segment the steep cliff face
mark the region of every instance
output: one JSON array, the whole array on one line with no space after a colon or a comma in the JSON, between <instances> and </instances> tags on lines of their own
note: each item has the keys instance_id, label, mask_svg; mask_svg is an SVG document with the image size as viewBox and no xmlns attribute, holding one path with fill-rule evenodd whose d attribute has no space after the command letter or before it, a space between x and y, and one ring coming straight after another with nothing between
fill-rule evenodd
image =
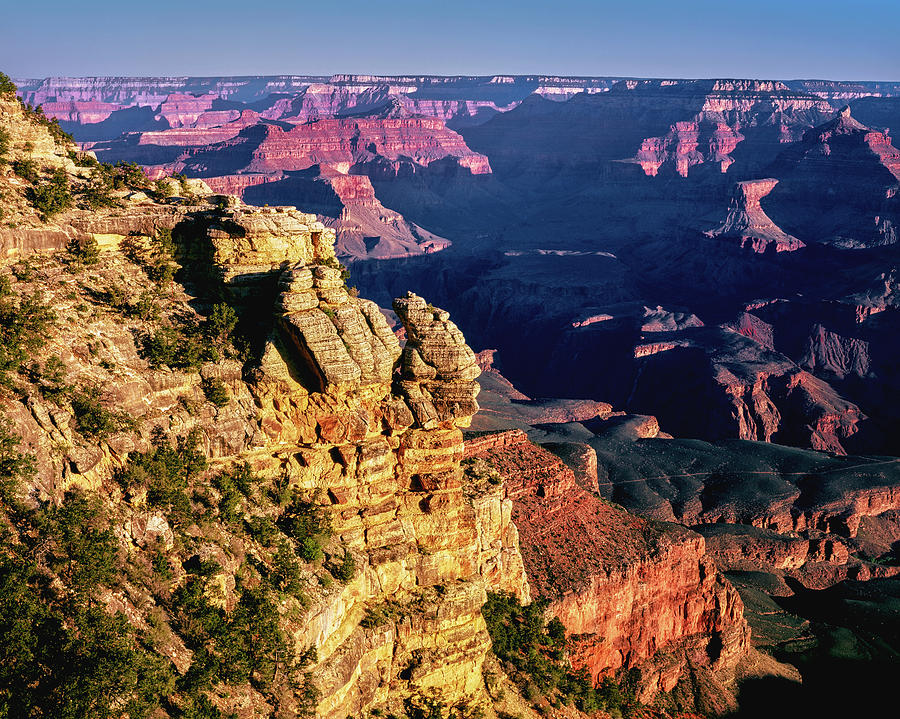
<instances>
[{"instance_id":1,"label":"steep cliff face","mask_svg":"<svg viewBox=\"0 0 900 719\"><path fill-rule=\"evenodd\" d=\"M345 163L352 165L371 161L376 156L385 158L391 163L398 163L403 158L408 158L418 165L427 167L431 162L448 157L452 158L475 174L489 173L490 168L487 158L468 149L461 136L447 129L442 121L430 118L342 119L329 118L283 130L276 126L269 126L264 138L253 151L251 162L247 169L251 171L286 170L301 170L314 164L338 165Z\"/></svg>"},{"instance_id":2,"label":"steep cliff face","mask_svg":"<svg viewBox=\"0 0 900 719\"><path fill-rule=\"evenodd\" d=\"M665 136L645 139L636 156L637 161L648 176L656 176L665 163L672 163L676 173L683 177L687 177L690 167L704 163L714 163L723 174L733 162L730 154L745 137L724 122L711 122L701 119L697 121L677 122Z\"/></svg>"},{"instance_id":3,"label":"steep cliff face","mask_svg":"<svg viewBox=\"0 0 900 719\"><path fill-rule=\"evenodd\" d=\"M99 211L73 209L63 217L68 226L42 246L3 238L2 255L20 263L2 291L2 302L24 303L32 296L54 308L42 327L42 353L21 368L13 391L5 384L1 404L23 451L36 458L37 471L22 488L22 497L36 506L66 506L74 489L99 501L110 522L111 556L131 567L90 589L95 606L122 619L129 637L139 632L172 680L151 699L159 716L187 711L198 702L241 717L314 715L342 719L378 706L402 713L405 698L422 697L451 704L488 705L480 669L490 645L481 611L487 586L528 599L529 591L509 502L498 485L465 480L460 465L464 450L461 429L476 411L479 369L474 355L447 314L411 294L394 305L409 338L403 351L377 306L350 293L334 258L334 231L294 208L252 208L222 197L164 205L145 200ZM265 613L254 616L279 648L256 650L250 669L174 684L175 675L198 676L227 652L221 630L262 605ZM222 335L203 334L217 312L247 322L252 356L242 363ZM175 485L164 484L158 460L165 455L173 469L188 456L193 466ZM57 377L43 374L55 355L66 384L51 396ZM228 495L222 477L243 473L242 493ZM16 533L19 510L4 497L3 510ZM50 141L45 155L75 173ZM129 689L117 687L104 701L127 701ZM176 271L199 297L171 279ZM225 300L211 310L209 292ZM82 256L68 237L91 249ZM280 490L285 502L267 499Z\"/></svg>"},{"instance_id":4,"label":"steep cliff face","mask_svg":"<svg viewBox=\"0 0 900 719\"><path fill-rule=\"evenodd\" d=\"M735 590L717 572L711 558L706 556L703 538L679 527L640 519L578 487L573 472L550 452L528 441L523 431L515 430L474 437L467 442L466 454L486 460L506 477L505 489L513 504L513 518L521 534L522 552L534 595L551 600L549 608L566 626L573 665L586 668L593 677L604 677L624 667L641 669L640 697L648 701L660 692L671 690L692 672L708 671L726 677L749 649L749 630L742 617L743 606ZM719 697L720 709L733 703L733 698Z\"/></svg>"},{"instance_id":5,"label":"steep cliff face","mask_svg":"<svg viewBox=\"0 0 900 719\"><path fill-rule=\"evenodd\" d=\"M483 122L495 114L513 108L531 93L553 99L567 99L581 92L601 92L609 89L614 82L608 78L592 77L517 76L400 76L336 75L331 77L307 76L189 77L130 78L126 77L54 78L20 81L22 98L34 105L59 103L59 111L67 113L66 102L102 101L114 109L127 109L139 106L158 107L172 97L211 96L230 102L255 103L267 119L298 118L302 121L371 109L397 98L411 113L440 118L458 127ZM86 117L83 123L97 123L94 117Z\"/></svg>"},{"instance_id":6,"label":"steep cliff face","mask_svg":"<svg viewBox=\"0 0 900 719\"><path fill-rule=\"evenodd\" d=\"M756 325L742 325L743 333L717 328L704 328L662 335L651 344L638 346L635 353L642 356L642 364L636 377L629 403L629 410L656 414L676 435L718 439L728 435L751 440L774 441L846 454L844 443L857 433L866 416L857 406L843 397L826 382L803 370L788 358L750 338L760 330ZM699 400L707 410L702 414L695 414L688 408ZM670 379L677 368L682 384L673 387Z\"/></svg>"},{"instance_id":7,"label":"steep cliff face","mask_svg":"<svg viewBox=\"0 0 900 719\"><path fill-rule=\"evenodd\" d=\"M486 580L527 598L528 590L507 503L497 488L464 486L459 465L463 447L459 428L477 410L474 357L444 313L428 308L422 298L408 297L395 305L410 338L402 362L401 398L388 396L392 367L400 352L397 342L375 305L349 301L335 272L319 267L312 272L294 269L282 282L280 334L295 364L305 363L327 394L348 391L347 400L318 416L315 432L328 442L305 456L307 466L320 466L334 476L328 483L336 530L351 548L369 555L368 568L354 588L329 599L313 611L319 660L312 671L324 678L319 715L343 718L375 703L400 702L404 696L439 691L444 697L477 699L482 689L480 666L489 643L480 613ZM363 622L365 609L386 607L397 618L373 629ZM275 410L268 426L298 426L300 418ZM263 376L284 373L275 353L268 352ZM337 451L344 468L330 463ZM379 435L371 432L380 426L388 427ZM332 308L332 319L320 307Z\"/></svg>"},{"instance_id":8,"label":"steep cliff face","mask_svg":"<svg viewBox=\"0 0 900 719\"><path fill-rule=\"evenodd\" d=\"M49 117L55 118L62 122L81 124L95 124L104 121L115 111L120 109L118 105L99 101L79 101L71 100L62 102L46 102L42 104L43 111Z\"/></svg>"},{"instance_id":9,"label":"steep cliff face","mask_svg":"<svg viewBox=\"0 0 900 719\"><path fill-rule=\"evenodd\" d=\"M711 167L715 175L729 170L739 158L755 171L773 157L780 144L797 140L805 130L831 117L834 111L827 101L777 82L749 80L623 80L614 84L608 92L579 95L564 103L541 102L539 98L529 98L514 109L491 119L488 123L461 130L472 148L487 153L499 175L514 174L529 166L541 170L617 161L608 171L620 179L628 166L646 175L688 175L694 168Z\"/></svg>"},{"instance_id":10,"label":"steep cliff face","mask_svg":"<svg viewBox=\"0 0 900 719\"><path fill-rule=\"evenodd\" d=\"M734 162L733 152L746 138L742 131L758 132L762 129L777 128L779 142L789 142L797 138L804 128L830 115L831 109L826 102L801 92L793 91L782 82L747 80L718 80L693 83L689 91L695 92L700 103L699 112L690 119L674 123L665 135L645 139L635 158L647 175L654 176L665 166L686 178L691 167L710 163L724 174Z\"/></svg>"},{"instance_id":11,"label":"steep cliff face","mask_svg":"<svg viewBox=\"0 0 900 719\"><path fill-rule=\"evenodd\" d=\"M900 178L900 153L886 133L870 129L851 116L850 108L846 106L835 119L807 131L799 142L785 149L771 166L770 172L781 180L766 203L770 213L777 222L799 236L849 249L894 244L897 240L897 218L896 187ZM822 196L840 198L839 202L822 203Z\"/></svg>"},{"instance_id":12,"label":"steep cliff face","mask_svg":"<svg viewBox=\"0 0 900 719\"><path fill-rule=\"evenodd\" d=\"M206 235L186 245L186 260L206 246L212 247L212 260L237 307L259 307L264 284L274 277L279 282L271 333L251 381L245 381L236 362L207 363L200 376L148 368L128 327L102 311L96 320L78 319L54 336L48 350L59 353L73 377L107 387L98 400L109 412L128 411L140 422L143 430L122 432L93 444L79 434L73 410L54 408L36 395L27 406L6 406L16 429L39 462L39 491L52 498L75 486L114 498L115 476L135 450L145 451L151 427L159 425L173 432L201 431L201 446L218 468L248 459L259 476L280 477L299 492L318 498L331 520L335 554L354 557L354 577L318 590L312 575L305 606L286 601L296 616L282 624L299 651L317 650L308 670L318 693L316 715L343 719L376 705L398 708L408 696L434 696L445 702L485 702L480 668L490 644L480 612L487 586L529 597L509 501L497 485L464 483L460 466L464 447L460 429L477 409L477 365L461 334L442 312L413 296L396 305L409 337L398 394L392 394L393 369L401 347L375 304L350 297L337 269L319 263L333 259L330 234L307 215L237 209L207 224ZM145 513L137 499L109 499L131 527L148 523L167 533L175 520L165 514ZM101 288L111 275L135 273L113 244L107 244L94 283ZM203 402L200 378L223 381L231 401L219 410ZM228 541L212 539L210 546L225 554L222 585L229 588L241 556ZM219 689L213 700L224 709L236 710L246 690ZM105 370L81 349L92 335L101 338ZM55 299L62 290L53 283L53 263L43 262L39 282ZM273 700L249 690L256 713ZM127 602L127 610L140 624L143 610ZM118 234L97 218L98 228L108 236ZM61 443L71 448L61 458L53 448Z\"/></svg>"},{"instance_id":13,"label":"steep cliff face","mask_svg":"<svg viewBox=\"0 0 900 719\"><path fill-rule=\"evenodd\" d=\"M771 192L779 181L775 179L764 179L736 183L726 218L720 226L705 233L711 237L734 238L740 245L758 253L766 252L770 247L776 252L794 251L805 246L800 240L782 231L765 213L760 204L760 200Z\"/></svg>"},{"instance_id":14,"label":"steep cliff face","mask_svg":"<svg viewBox=\"0 0 900 719\"><path fill-rule=\"evenodd\" d=\"M183 93L173 93L167 97L165 101L160 104L157 110L157 117L166 121L171 128L190 126L196 124L199 118L212 108L218 96L212 94L198 95Z\"/></svg>"}]
</instances>

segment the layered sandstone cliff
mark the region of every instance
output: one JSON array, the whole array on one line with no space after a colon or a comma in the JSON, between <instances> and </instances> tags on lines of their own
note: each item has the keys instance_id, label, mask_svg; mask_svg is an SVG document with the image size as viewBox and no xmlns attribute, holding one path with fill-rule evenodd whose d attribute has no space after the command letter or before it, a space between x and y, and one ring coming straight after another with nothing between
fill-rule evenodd
<instances>
[{"instance_id":1,"label":"layered sandstone cliff","mask_svg":"<svg viewBox=\"0 0 900 719\"><path fill-rule=\"evenodd\" d=\"M307 605L287 604L294 616L283 624L300 653L315 648L315 661L307 668L318 694L316 716L342 718L375 706L400 707L407 696L430 696L445 702L486 702L480 668L490 644L481 613L486 587L514 592L527 601L528 589L508 500L497 485L464 483L460 466L464 447L460 428L477 409L477 365L463 338L444 313L411 296L397 306L411 341L402 362L402 379L393 390L393 370L402 350L376 305L350 296L333 262L330 234L302 213L257 211L238 207L219 219L199 217L206 234L186 246L186 261L204 246L211 246L213 265L236 306L258 310L267 277L278 280L272 333L249 381L233 360L205 364L200 375L149 368L141 357L130 325L103 311L93 319L75 319L54 335L46 350L62 357L71 376L107 388L98 396L102 407L131 412L143 429L121 432L93 444L78 433L71 409L56 409L36 395L26 406L6 404L7 413L41 468L34 488L49 498L77 486L109 498L132 526L148 524L168 533L171 519L144 511L136 499L116 498L114 477L135 450L144 451L154 425L179 433L199 429L203 450L220 467L248 460L260 477L276 477L317 500L331 518L334 544L329 551L353 557L356 569L353 579L322 588L311 574ZM93 283L100 287L113 276L136 273L111 241L105 247ZM225 528L225 538L208 540L223 561L222 585L229 592L241 556ZM223 710L238 710L243 695L261 713L269 700L251 690L218 689L213 699ZM224 381L231 401L219 410L203 403L200 378ZM55 301L66 289L55 284L54 262L42 260L38 280ZM95 229L112 238L122 227L95 217ZM100 337L103 367L82 346ZM139 624L144 621L140 602L124 606ZM190 654L177 650L179 666L190 666ZM244 550L266 553L244 538ZM138 598L146 591L135 585L129 591ZM69 448L60 456L54 446Z\"/></svg>"},{"instance_id":2,"label":"layered sandstone cliff","mask_svg":"<svg viewBox=\"0 0 900 719\"><path fill-rule=\"evenodd\" d=\"M405 698L423 697L449 704L488 705L480 667L491 644L481 612L488 588L530 596L510 507L500 485L462 481L463 427L476 411L478 362L447 314L411 294L395 304L409 339L403 352L378 307L348 291L334 255L334 233L308 214L289 208L252 208L222 197L195 196L167 206L145 198L103 211L72 210L58 217L59 233L39 242L3 235L2 256L18 263L3 297L38 298L52 306L41 354L22 376L14 397L5 388L1 405L23 450L35 458L37 470L22 491L32 501L63 502L66 491L79 489L98 499L112 519L116 550L143 567L152 552L161 552L167 580L151 581L154 570L123 574L114 588L95 587L94 601L108 612L120 612L132 632L161 626L151 643L169 672L184 675L205 655L178 617L189 609L174 595L201 582L206 602L227 619L251 589L273 602L277 632L287 638L286 654L275 658L276 672L267 682L219 680L203 691L214 709L243 716L316 716L341 719L378 707L401 713ZM121 483L136 461L170 444L180 452L189 440L211 465L193 478L180 515L150 490ZM205 324L214 299L223 300L263 343L243 362L225 345L188 363L147 352L166 336L183 349ZM264 498L278 486L314 516L320 512L330 528L320 550L308 552L281 533L284 508ZM243 465L254 479L231 521L218 514L224 492L215 477ZM55 355L70 389L52 399L42 391L42 366ZM193 293L170 277L155 281L146 266L155 257L173 264ZM279 560L288 564L293 589L266 589ZM48 143L45 155L78 178L63 149ZM280 538L280 550L249 528L261 522ZM97 252L79 261L71 237ZM86 425L84 406L105 422L101 429ZM337 564L347 568L338 581L328 576ZM172 694L175 708L196 699ZM137 313L127 309L140 301L151 308Z\"/></svg>"},{"instance_id":3,"label":"layered sandstone cliff","mask_svg":"<svg viewBox=\"0 0 900 719\"><path fill-rule=\"evenodd\" d=\"M573 472L554 455L529 441L519 429L474 437L467 442L466 454L487 461L506 477L505 490L513 503L513 517L521 535L522 553L534 595L551 600L549 610L565 624L573 665L586 668L594 678L607 676L622 668L639 668L641 673L640 697L648 701L660 692L671 691L680 681L690 683L689 674L707 671L725 681L749 648L749 630L742 617L743 606L735 590L717 572L711 558L706 556L703 537L676 526L640 519L577 486ZM725 691L716 700L721 710L734 703Z\"/></svg>"},{"instance_id":4,"label":"layered sandstone cliff","mask_svg":"<svg viewBox=\"0 0 900 719\"><path fill-rule=\"evenodd\" d=\"M748 248L757 253L764 253L771 247L776 252L793 251L806 246L801 241L781 230L766 214L760 204L760 200L771 192L779 180L770 178L736 183L725 220L722 224L706 233L709 237L733 238L737 240L742 248Z\"/></svg>"}]
</instances>

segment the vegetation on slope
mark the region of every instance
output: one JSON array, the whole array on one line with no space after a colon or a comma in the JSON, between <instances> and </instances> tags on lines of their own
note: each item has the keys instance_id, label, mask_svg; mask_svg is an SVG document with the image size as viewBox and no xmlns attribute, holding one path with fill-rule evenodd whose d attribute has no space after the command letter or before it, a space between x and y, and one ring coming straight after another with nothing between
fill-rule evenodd
<instances>
[{"instance_id":1,"label":"vegetation on slope","mask_svg":"<svg viewBox=\"0 0 900 719\"><path fill-rule=\"evenodd\" d=\"M8 164L15 175L28 184L14 183L6 189L22 198L23 202L35 212L33 216L21 211L3 212L0 216L11 227L33 222L34 215L39 222L46 223L73 208L92 211L122 206L126 196L137 192L136 198L164 200L173 194L173 188L180 186L182 196L192 195L183 176L164 178L151 182L137 163L99 163L93 155L78 150L71 136L62 129L56 119L47 118L40 106L32 107L16 97L17 88L7 75L0 73L0 100L19 109L8 118L9 127L0 126L0 169ZM55 151L55 158L35 152L34 141L14 142L18 133L27 128L33 138L36 129L47 134Z\"/></svg>"},{"instance_id":2,"label":"vegetation on slope","mask_svg":"<svg viewBox=\"0 0 900 719\"><path fill-rule=\"evenodd\" d=\"M573 671L567 658L565 628L558 618L554 617L547 621L545 614L548 605L546 601L538 600L524 606L511 594L489 592L487 602L482 610L491 638L493 650L510 679L519 687L523 696L539 707L547 705L573 704L581 711L587 713L603 710L614 716L631 716L640 706L635 695L638 677L632 672L625 672L616 678L606 676L596 688L586 670Z\"/></svg>"},{"instance_id":3,"label":"vegetation on slope","mask_svg":"<svg viewBox=\"0 0 900 719\"><path fill-rule=\"evenodd\" d=\"M311 599L327 585L354 579L355 558L334 539L320 502L289 487L283 477L259 476L247 463L210 465L199 430L174 430L165 417L141 421L104 400L104 387L115 385L122 372L167 373L178 355L153 363L162 370L140 369L141 336L168 328L178 338L188 338L200 350L188 369L206 367L235 352L231 338L238 319L228 304L213 305L206 318L190 309L171 275L147 270L175 260L157 249L166 239L152 238L153 253L131 260L119 253L99 253L95 244L80 243L52 256L22 261L0 280L0 399L47 406L61 424L66 415L78 446L73 448L60 439L53 452L107 452L109 443L128 440L136 445L111 481L88 491L61 491L41 484L33 459L22 455L10 425L0 431L0 637L0 717L227 717L242 703L260 715L302 717L312 713L318 695L306 669L315 653L297 649L288 634ZM175 412L193 425L197 414L233 401L227 384L212 377L201 385L195 374L195 396L184 399ZM128 369L117 365L120 349L94 341L107 336L115 327L121 342L133 337ZM139 534L137 529L152 521L157 529ZM75 352L64 364L58 354Z\"/></svg>"}]
</instances>

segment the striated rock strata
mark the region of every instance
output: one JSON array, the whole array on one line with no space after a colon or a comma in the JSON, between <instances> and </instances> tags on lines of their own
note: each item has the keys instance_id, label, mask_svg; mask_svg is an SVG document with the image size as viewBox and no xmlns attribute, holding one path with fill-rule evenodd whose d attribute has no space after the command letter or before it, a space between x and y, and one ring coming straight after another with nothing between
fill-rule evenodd
<instances>
[{"instance_id":1,"label":"striated rock strata","mask_svg":"<svg viewBox=\"0 0 900 719\"><path fill-rule=\"evenodd\" d=\"M522 553L534 595L551 600L549 611L561 619L571 640L570 656L574 666L586 668L594 678L608 675L621 668L641 668L641 698L648 701L658 693L671 690L690 674L706 672L724 682L749 647L749 630L742 616L742 602L733 588L718 573L701 536L677 526L640 519L578 487L573 472L550 452L528 441L523 431L511 431L474 438L467 442L467 455L484 458L506 477L505 490L513 502L513 518L521 534ZM722 692L719 708L726 708L734 701Z\"/></svg>"},{"instance_id":2,"label":"striated rock strata","mask_svg":"<svg viewBox=\"0 0 900 719\"><path fill-rule=\"evenodd\" d=\"M760 199L769 194L778 182L775 178L740 182L736 184L725 220L720 226L706 233L708 237L735 238L742 248L748 248L758 253L763 253L772 248L777 252L794 251L805 246L803 242L781 230L766 214L760 204Z\"/></svg>"}]
</instances>

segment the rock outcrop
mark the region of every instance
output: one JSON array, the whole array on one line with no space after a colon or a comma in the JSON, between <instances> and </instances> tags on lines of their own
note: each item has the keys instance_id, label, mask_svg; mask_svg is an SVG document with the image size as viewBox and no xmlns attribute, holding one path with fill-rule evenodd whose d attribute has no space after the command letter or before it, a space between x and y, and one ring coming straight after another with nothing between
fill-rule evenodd
<instances>
[{"instance_id":1,"label":"rock outcrop","mask_svg":"<svg viewBox=\"0 0 900 719\"><path fill-rule=\"evenodd\" d=\"M803 242L781 230L766 214L760 204L760 200L771 192L779 180L769 179L747 181L736 183L725 221L716 228L705 233L710 237L737 240L742 248L748 248L757 253L762 253L772 248L775 252L794 251L805 246Z\"/></svg>"},{"instance_id":2,"label":"rock outcrop","mask_svg":"<svg viewBox=\"0 0 900 719\"><path fill-rule=\"evenodd\" d=\"M158 625L178 627L166 597L185 582L199 561L215 562L209 601L227 614L247 589L236 575L250 571L257 584L269 575L272 550L244 529L244 514L230 525L215 515L200 519L186 494L187 515L178 520L144 491L123 492L117 478L135 456L189 433L212 466L194 488L210 497L218 471L245 464L260 484L282 485L289 496L303 496L328 517L327 558L298 557L290 541L282 547L301 590L279 593L277 619L291 655L304 656L305 667L277 697L250 683L214 686L207 698L220 709L261 715L312 710L322 719L345 719L376 707L400 713L407 697L432 697L446 703L487 704L481 665L491 644L481 612L488 588L512 592L527 602L529 593L509 501L498 484L465 480L460 465L464 451L462 431L476 411L478 366L473 353L448 314L411 295L395 305L409 339L403 353L380 308L348 291L334 255L334 232L295 208L251 208L220 196L168 206L148 201L100 212L71 211L63 233L104 241L78 286L65 269L64 245L3 247L4 255L27 260L28 273L10 283L14 297L40 296L52 304L60 322L50 325L38 363L56 354L70 379L114 428L88 432L74 402L47 399L33 383L22 389L24 402L2 397L3 411L38 468L22 495L60 502L68 489L81 488L100 500L121 525L111 537L135 562L152 549L177 568L172 584L151 586L138 575L122 577L122 593L103 591L97 606L125 613L130 627L147 628L151 610ZM194 367L171 368L146 358L145 344L154 333L179 332L203 322L182 286L171 281L163 294L136 261L154 248L152 236L164 228L173 231L174 257L184 272L264 332L261 352L247 363L216 355ZM167 627L162 661L183 674L196 656L176 631ZM158 319L143 319L123 309L139 297L149 297ZM327 579L323 563L341 560L353 567L338 581ZM49 143L46 152L74 174L63 153ZM225 397L213 404L204 393L211 381ZM267 520L275 532L274 515L246 515L246 521ZM117 306L105 299L111 290L125 297Z\"/></svg>"},{"instance_id":3,"label":"rock outcrop","mask_svg":"<svg viewBox=\"0 0 900 719\"><path fill-rule=\"evenodd\" d=\"M469 418L478 411L477 396L479 387L475 380L481 372L473 352L466 344L462 334L449 319L449 313L431 306L422 298L410 292L407 297L394 300L394 310L400 318L406 332L407 341L403 351L401 367L401 387L419 425L428 428L459 415Z\"/></svg>"},{"instance_id":4,"label":"rock outcrop","mask_svg":"<svg viewBox=\"0 0 900 719\"><path fill-rule=\"evenodd\" d=\"M733 588L718 574L700 536L679 527L640 519L578 487L573 472L550 452L530 442L522 431L514 430L468 440L466 454L486 460L506 477L505 489L513 504L513 516L521 535L521 548L534 596L550 599L549 611L561 619L570 638L572 665L586 668L593 677L607 676L622 668L641 668L640 696L649 702L657 693L671 690L691 673L705 672L725 678L747 651L750 633L742 616L742 602ZM724 692L718 699L726 707L735 701Z\"/></svg>"},{"instance_id":5,"label":"rock outcrop","mask_svg":"<svg viewBox=\"0 0 900 719\"><path fill-rule=\"evenodd\" d=\"M801 237L850 249L895 244L897 240L897 187L900 182L900 150L894 147L887 133L870 129L851 116L850 107L845 107L836 118L807 131L799 142L785 149L770 167L770 172L781 181L767 200L770 214L782 225ZM823 202L823 197L841 198L839 202Z\"/></svg>"},{"instance_id":6,"label":"rock outcrop","mask_svg":"<svg viewBox=\"0 0 900 719\"><path fill-rule=\"evenodd\" d=\"M846 454L845 444L857 433L866 416L857 406L844 398L824 381L803 370L788 358L737 332L716 328L700 328L680 333L664 333L651 347L653 351L638 349L643 364L634 385L628 407L629 411L656 415L675 435L712 439L728 436L761 441L774 441ZM694 402L706 408L702 414L694 414L688 408ZM676 370L682 379L673 389L669 379Z\"/></svg>"}]
</instances>

